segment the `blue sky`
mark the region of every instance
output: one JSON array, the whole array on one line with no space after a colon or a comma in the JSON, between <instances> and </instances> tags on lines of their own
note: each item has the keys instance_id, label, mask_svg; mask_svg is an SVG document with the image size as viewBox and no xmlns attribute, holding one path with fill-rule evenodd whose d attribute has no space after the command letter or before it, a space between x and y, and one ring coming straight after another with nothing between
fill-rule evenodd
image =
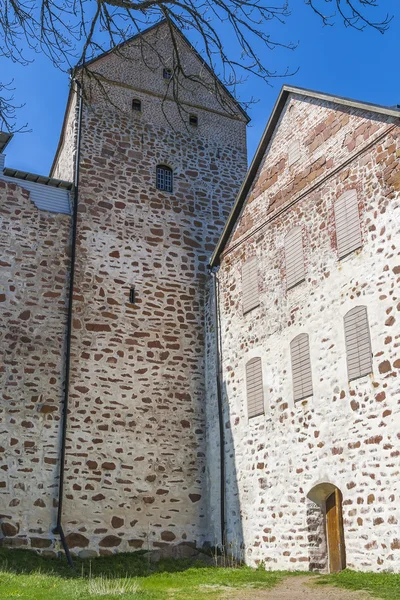
<instances>
[{"instance_id":1,"label":"blue sky","mask_svg":"<svg viewBox=\"0 0 400 600\"><path fill-rule=\"evenodd\" d=\"M381 0L379 10L375 9L372 14L383 15L387 12L395 16L388 31L383 35L372 29L359 32L346 27L337 20L335 27L323 27L320 21L301 0L292 0L293 10L285 25L274 25L271 32L282 41L300 42L296 50L277 49L271 52L266 49L266 59L274 71L283 72L288 68L292 71L299 69L295 75L271 80L272 87L254 77L241 86L240 95L244 100L254 96L259 101L248 110L252 120L248 130L249 160L252 157L282 84L294 85L384 105L400 104L400 70L399 66L400 28L400 0ZM19 125L27 123L32 132L16 135L7 149L6 166L48 175L59 137L68 91L68 76L54 68L44 56L36 55L36 61L25 67L0 60L1 81L14 80L16 104L26 104L18 112Z\"/></svg>"}]
</instances>

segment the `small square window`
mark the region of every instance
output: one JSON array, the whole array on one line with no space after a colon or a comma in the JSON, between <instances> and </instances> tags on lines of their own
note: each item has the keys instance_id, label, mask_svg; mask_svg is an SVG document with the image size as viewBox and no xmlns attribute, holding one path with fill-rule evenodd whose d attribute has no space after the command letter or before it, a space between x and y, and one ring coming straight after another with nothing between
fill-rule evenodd
<instances>
[{"instance_id":1,"label":"small square window","mask_svg":"<svg viewBox=\"0 0 400 600\"><path fill-rule=\"evenodd\" d=\"M137 99L133 99L132 102L132 110L136 111L141 112L142 108L142 105L141 100Z\"/></svg>"},{"instance_id":2,"label":"small square window","mask_svg":"<svg viewBox=\"0 0 400 600\"><path fill-rule=\"evenodd\" d=\"M197 127L198 125L198 116L194 114L190 114L192 115L189 115L189 124L194 127Z\"/></svg>"},{"instance_id":3,"label":"small square window","mask_svg":"<svg viewBox=\"0 0 400 600\"><path fill-rule=\"evenodd\" d=\"M163 71L163 78L167 80L170 80L172 77L172 69L168 68L164 68Z\"/></svg>"}]
</instances>

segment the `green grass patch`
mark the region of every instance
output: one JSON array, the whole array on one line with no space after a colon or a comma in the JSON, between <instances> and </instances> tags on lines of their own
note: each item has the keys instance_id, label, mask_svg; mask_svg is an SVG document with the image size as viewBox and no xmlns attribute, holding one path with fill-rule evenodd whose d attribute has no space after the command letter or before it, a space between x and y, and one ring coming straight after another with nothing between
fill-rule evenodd
<instances>
[{"instance_id":1,"label":"green grass patch","mask_svg":"<svg viewBox=\"0 0 400 600\"><path fill-rule=\"evenodd\" d=\"M323 576L316 583L320 585L332 585L350 590L357 591L363 590L370 592L373 597L385 600L400 600L400 575L387 573L368 573L356 572L349 570L345 570L340 573Z\"/></svg>"},{"instance_id":2,"label":"green grass patch","mask_svg":"<svg viewBox=\"0 0 400 600\"><path fill-rule=\"evenodd\" d=\"M29 551L0 549L0 600L9 600L17 598L24 600L115 600L119 598L123 600L215 600L227 596L228 590L252 588L266 589L275 585L287 574L243 567L234 569L206 566L200 561L194 564L188 560L163 560L156 564L150 562L146 553L138 552L101 557L93 559L75 559L76 570L72 571L67 564L65 558L56 559L46 558Z\"/></svg>"}]
</instances>

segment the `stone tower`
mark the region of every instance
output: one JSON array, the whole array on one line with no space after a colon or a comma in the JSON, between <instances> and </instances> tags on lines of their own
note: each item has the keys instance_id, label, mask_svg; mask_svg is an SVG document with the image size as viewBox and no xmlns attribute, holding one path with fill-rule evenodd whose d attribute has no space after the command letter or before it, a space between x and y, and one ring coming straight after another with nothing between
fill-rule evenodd
<instances>
[{"instance_id":1,"label":"stone tower","mask_svg":"<svg viewBox=\"0 0 400 600\"><path fill-rule=\"evenodd\" d=\"M87 98L82 113L75 278L74 283L63 524L69 546L76 551L83 548L104 553L183 543L202 543L210 538L208 532L205 481L204 297L208 279L206 267L246 171L246 115L218 82L219 99L198 83L183 87L180 111L170 97L170 71L164 65L172 62L172 44L167 24L161 23L114 51L101 56L90 65L97 77L86 82ZM59 145L51 174L58 179L73 181L78 133L76 90L72 89ZM180 50L187 70L211 82L215 77L180 33ZM143 38L155 48L143 63ZM156 176L161 165L160 178L172 176L172 189ZM106 96L99 92L99 79L107 88ZM164 56L163 66L157 56Z\"/></svg>"}]
</instances>

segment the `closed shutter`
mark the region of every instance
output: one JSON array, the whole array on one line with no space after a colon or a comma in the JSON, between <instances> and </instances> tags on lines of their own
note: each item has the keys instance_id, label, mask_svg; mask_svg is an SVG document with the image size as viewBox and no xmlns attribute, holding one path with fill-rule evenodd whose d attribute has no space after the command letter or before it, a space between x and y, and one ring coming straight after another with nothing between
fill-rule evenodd
<instances>
[{"instance_id":1,"label":"closed shutter","mask_svg":"<svg viewBox=\"0 0 400 600\"><path fill-rule=\"evenodd\" d=\"M306 334L300 334L292 340L290 345L291 353L292 370L293 384L294 400L298 401L313 395L311 365L309 347L309 336Z\"/></svg>"},{"instance_id":2,"label":"closed shutter","mask_svg":"<svg viewBox=\"0 0 400 600\"><path fill-rule=\"evenodd\" d=\"M248 312L259 305L258 275L258 265L256 257L252 257L242 265L242 294L243 312L244 314Z\"/></svg>"},{"instance_id":3,"label":"closed shutter","mask_svg":"<svg viewBox=\"0 0 400 600\"><path fill-rule=\"evenodd\" d=\"M358 204L357 191L354 189L346 192L336 201L334 209L335 211L336 235L339 258L343 258L349 254L362 246L362 240Z\"/></svg>"},{"instance_id":4,"label":"closed shutter","mask_svg":"<svg viewBox=\"0 0 400 600\"><path fill-rule=\"evenodd\" d=\"M288 165L290 166L299 160L300 156L300 145L298 140L294 140L289 143L288 152Z\"/></svg>"},{"instance_id":5,"label":"closed shutter","mask_svg":"<svg viewBox=\"0 0 400 600\"><path fill-rule=\"evenodd\" d=\"M264 402L261 358L257 357L248 361L246 365L246 390L247 394L248 416L250 418L260 415L264 413Z\"/></svg>"},{"instance_id":6,"label":"closed shutter","mask_svg":"<svg viewBox=\"0 0 400 600\"><path fill-rule=\"evenodd\" d=\"M301 227L296 227L288 233L285 239L285 256L286 268L287 288L290 289L290 288L305 280L305 272L303 247L302 232Z\"/></svg>"},{"instance_id":7,"label":"closed shutter","mask_svg":"<svg viewBox=\"0 0 400 600\"><path fill-rule=\"evenodd\" d=\"M368 321L367 308L364 306L357 306L349 311L344 318L345 338L346 344L347 360L348 378L350 381L368 374L372 372L372 353L369 326Z\"/></svg>"}]
</instances>

